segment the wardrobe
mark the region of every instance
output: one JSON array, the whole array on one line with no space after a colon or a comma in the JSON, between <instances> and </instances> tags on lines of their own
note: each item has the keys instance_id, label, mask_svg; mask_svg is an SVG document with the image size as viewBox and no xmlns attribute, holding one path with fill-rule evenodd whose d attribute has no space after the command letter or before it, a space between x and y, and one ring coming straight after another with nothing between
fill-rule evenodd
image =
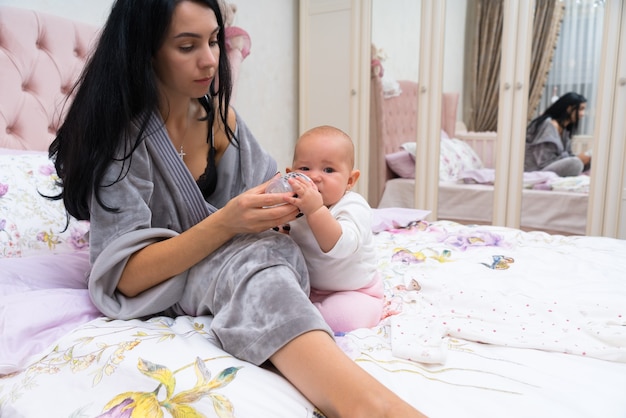
<instances>
[{"instance_id":1,"label":"wardrobe","mask_svg":"<svg viewBox=\"0 0 626 418\"><path fill-rule=\"evenodd\" d=\"M300 0L299 32L300 36L299 69L300 85L299 120L300 132L319 124L332 124L346 131L354 140L357 152L356 165L363 172L367 172L370 152L368 129L372 10L372 0ZM626 239L626 117L626 6L622 0L606 0L601 65L593 146L593 158L586 230L588 235L600 235ZM526 118L528 106L528 86L534 1L503 0L502 55L499 86L498 127L492 224L519 228ZM444 33L448 0L420 0L420 10L415 29L419 31L419 80L416 171L415 208L432 210L429 220L437 220L437 191L441 97L443 89ZM367 176L360 176L357 192L367 195Z\"/></svg>"}]
</instances>

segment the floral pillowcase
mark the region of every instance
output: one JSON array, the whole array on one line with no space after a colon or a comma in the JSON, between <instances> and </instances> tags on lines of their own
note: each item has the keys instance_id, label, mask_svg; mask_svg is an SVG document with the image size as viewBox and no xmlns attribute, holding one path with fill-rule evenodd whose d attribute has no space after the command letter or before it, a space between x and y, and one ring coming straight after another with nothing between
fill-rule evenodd
<instances>
[{"instance_id":1,"label":"floral pillowcase","mask_svg":"<svg viewBox=\"0 0 626 418\"><path fill-rule=\"evenodd\" d=\"M480 158L469 144L457 138L442 139L440 145L440 180L445 181L456 181L460 179L462 171L480 169L484 168L483 164Z\"/></svg>"},{"instance_id":2,"label":"floral pillowcase","mask_svg":"<svg viewBox=\"0 0 626 418\"><path fill-rule=\"evenodd\" d=\"M480 158L470 145L464 141L456 138L450 138L442 135L440 142L440 150L439 177L440 181L451 181L455 182L459 180L463 171L482 169L484 166ZM414 163L416 148L416 142L409 142L402 144L402 149L410 155ZM392 155L394 162L401 161L399 157ZM402 177L395 169L395 166L389 165L392 170ZM415 170L413 166L412 177L405 177L406 178L414 178ZM386 162L391 163L388 157Z\"/></svg>"},{"instance_id":3,"label":"floral pillowcase","mask_svg":"<svg viewBox=\"0 0 626 418\"><path fill-rule=\"evenodd\" d=\"M66 212L61 200L53 200L43 197L57 195L60 190L56 184L57 177L54 166L45 152L19 152L0 149L0 258L13 257L21 257L39 254L69 252L87 249L88 245L87 233L90 223L70 218L68 223Z\"/></svg>"}]
</instances>

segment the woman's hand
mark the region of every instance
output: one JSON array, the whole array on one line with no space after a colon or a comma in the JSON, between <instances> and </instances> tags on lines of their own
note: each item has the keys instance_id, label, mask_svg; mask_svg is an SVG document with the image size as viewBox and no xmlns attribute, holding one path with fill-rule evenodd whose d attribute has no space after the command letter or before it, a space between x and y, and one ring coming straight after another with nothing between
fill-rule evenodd
<instances>
[{"instance_id":1,"label":"woman's hand","mask_svg":"<svg viewBox=\"0 0 626 418\"><path fill-rule=\"evenodd\" d=\"M286 203L286 198L291 196L293 193L264 193L269 181L240 194L232 199L221 209L210 217L218 215L220 219L220 224L225 228L229 229L233 234L242 233L254 233L259 232L289 223L295 219L299 212L296 206Z\"/></svg>"},{"instance_id":2,"label":"woman's hand","mask_svg":"<svg viewBox=\"0 0 626 418\"><path fill-rule=\"evenodd\" d=\"M591 161L591 156L589 152L583 152L577 155L577 157L582 161L584 166L586 167L590 165Z\"/></svg>"}]
</instances>

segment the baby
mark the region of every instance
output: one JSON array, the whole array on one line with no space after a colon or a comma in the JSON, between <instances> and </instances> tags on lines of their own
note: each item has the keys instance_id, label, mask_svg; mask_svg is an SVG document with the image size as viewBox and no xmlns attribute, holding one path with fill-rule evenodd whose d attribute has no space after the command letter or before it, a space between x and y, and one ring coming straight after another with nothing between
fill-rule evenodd
<instances>
[{"instance_id":1,"label":"baby","mask_svg":"<svg viewBox=\"0 0 626 418\"><path fill-rule=\"evenodd\" d=\"M286 171L305 174L311 181L301 176L292 176L288 179L295 196L286 198L287 202L297 206L304 216L289 224L289 234L299 245L305 257L310 275L311 291L310 298L335 333L343 333L358 328L374 326L380 321L383 307L383 285L376 268L372 229L372 211L366 200L359 194L351 191L360 176L360 171L354 168L354 146L350 137L339 129L329 126L319 126L304 133L297 141L292 166Z\"/></svg>"}]
</instances>

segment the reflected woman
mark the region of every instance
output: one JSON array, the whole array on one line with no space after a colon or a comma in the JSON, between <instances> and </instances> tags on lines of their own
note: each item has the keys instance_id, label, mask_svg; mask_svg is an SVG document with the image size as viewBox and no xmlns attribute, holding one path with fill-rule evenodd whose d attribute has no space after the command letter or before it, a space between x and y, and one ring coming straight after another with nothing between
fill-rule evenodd
<instances>
[{"instance_id":1,"label":"reflected woman","mask_svg":"<svg viewBox=\"0 0 626 418\"><path fill-rule=\"evenodd\" d=\"M577 130L579 121L584 117L587 99L583 96L574 92L568 92L562 96L549 107L539 116L531 121L527 128L526 138L524 172L537 171L551 171L563 177L580 175L584 169L589 167L591 160L591 155L587 152L576 155L572 152L572 137Z\"/></svg>"}]
</instances>

